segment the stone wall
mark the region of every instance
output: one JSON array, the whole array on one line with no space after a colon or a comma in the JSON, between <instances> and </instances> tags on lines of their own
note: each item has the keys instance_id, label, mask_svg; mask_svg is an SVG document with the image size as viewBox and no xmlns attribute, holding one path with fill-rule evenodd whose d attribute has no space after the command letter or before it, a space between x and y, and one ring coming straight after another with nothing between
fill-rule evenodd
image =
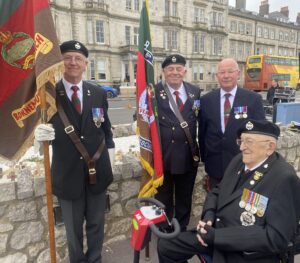
<instances>
[{"instance_id":1,"label":"stone wall","mask_svg":"<svg viewBox=\"0 0 300 263\"><path fill-rule=\"evenodd\" d=\"M41 162L33 166L29 162L24 162L14 167L15 180L11 175L11 179L3 178L0 181L0 262L5 263L16 262L20 263L35 262L42 263L49 262L49 253L47 219L47 210L45 192L45 183L43 169ZM141 169L138 159L134 154L129 153L124 155L122 161L115 165L114 172L114 183L109 187L109 191L111 202L111 211L106 215L105 238L106 244L128 238L131 231L131 216L135 209L135 202L139 186ZM292 132L283 127L283 136L279 139L278 150L295 168L299 176L300 164L300 134ZM204 175L204 169L200 164L194 190L193 207L192 215L200 215L205 195L202 186L202 179ZM64 261L67 256L66 240L64 226L55 226L55 231L58 262ZM119 134L126 135L126 130L131 134L130 127L116 127L114 131L115 137ZM53 202L56 203L55 197Z\"/></svg>"}]
</instances>

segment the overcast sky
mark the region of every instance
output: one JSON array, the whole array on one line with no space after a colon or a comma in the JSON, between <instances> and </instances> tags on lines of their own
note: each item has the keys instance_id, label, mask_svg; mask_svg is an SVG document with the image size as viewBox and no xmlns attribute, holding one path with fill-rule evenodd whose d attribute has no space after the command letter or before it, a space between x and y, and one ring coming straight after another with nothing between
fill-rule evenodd
<instances>
[{"instance_id":1,"label":"overcast sky","mask_svg":"<svg viewBox=\"0 0 300 263\"><path fill-rule=\"evenodd\" d=\"M280 11L280 8L284 6L288 6L289 8L289 17L290 21L294 22L296 21L297 13L300 12L300 1L298 0L269 0L269 12L278 11ZM250 11L254 11L258 13L261 0L246 0L246 9ZM229 5L235 7L235 4L236 0L229 0Z\"/></svg>"}]
</instances>

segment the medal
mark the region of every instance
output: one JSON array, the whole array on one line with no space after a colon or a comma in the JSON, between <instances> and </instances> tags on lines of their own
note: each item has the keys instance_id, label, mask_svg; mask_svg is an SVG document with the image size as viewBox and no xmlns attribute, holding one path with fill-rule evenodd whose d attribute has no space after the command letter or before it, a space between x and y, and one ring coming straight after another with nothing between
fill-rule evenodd
<instances>
[{"instance_id":1,"label":"medal","mask_svg":"<svg viewBox=\"0 0 300 263\"><path fill-rule=\"evenodd\" d=\"M248 116L245 112L243 115L243 118L247 118Z\"/></svg>"},{"instance_id":2,"label":"medal","mask_svg":"<svg viewBox=\"0 0 300 263\"><path fill-rule=\"evenodd\" d=\"M248 202L245 206L245 210L248 211L252 210L251 209L251 204L249 203Z\"/></svg>"},{"instance_id":3,"label":"medal","mask_svg":"<svg viewBox=\"0 0 300 263\"><path fill-rule=\"evenodd\" d=\"M241 224L244 226L249 226L254 225L255 221L255 218L253 214L247 211L245 211L241 214L240 218Z\"/></svg>"},{"instance_id":4,"label":"medal","mask_svg":"<svg viewBox=\"0 0 300 263\"><path fill-rule=\"evenodd\" d=\"M239 203L239 207L241 208L245 208L246 204L247 203L243 200L242 199Z\"/></svg>"},{"instance_id":5,"label":"medal","mask_svg":"<svg viewBox=\"0 0 300 263\"><path fill-rule=\"evenodd\" d=\"M103 108L92 108L92 112L93 120L97 128L99 128L100 127L102 122L104 122L104 112Z\"/></svg>"},{"instance_id":6,"label":"medal","mask_svg":"<svg viewBox=\"0 0 300 263\"><path fill-rule=\"evenodd\" d=\"M254 179L253 181L252 179L250 182L250 185L254 185L255 183Z\"/></svg>"},{"instance_id":7,"label":"medal","mask_svg":"<svg viewBox=\"0 0 300 263\"><path fill-rule=\"evenodd\" d=\"M252 214L256 214L257 212L257 208L253 205L250 210L250 211Z\"/></svg>"},{"instance_id":8,"label":"medal","mask_svg":"<svg viewBox=\"0 0 300 263\"><path fill-rule=\"evenodd\" d=\"M235 117L235 119L239 119L240 118L239 114L236 114Z\"/></svg>"}]
</instances>

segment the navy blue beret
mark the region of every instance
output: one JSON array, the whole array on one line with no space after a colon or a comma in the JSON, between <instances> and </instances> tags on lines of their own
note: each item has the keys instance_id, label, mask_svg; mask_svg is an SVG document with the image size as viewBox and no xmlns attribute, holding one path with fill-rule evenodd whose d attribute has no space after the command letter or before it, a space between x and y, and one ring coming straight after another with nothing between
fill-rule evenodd
<instances>
[{"instance_id":1,"label":"navy blue beret","mask_svg":"<svg viewBox=\"0 0 300 263\"><path fill-rule=\"evenodd\" d=\"M185 58L182 56L178 54L172 54L174 55L170 55L166 57L162 64L162 68L164 68L171 64L180 64L184 66L185 66L186 62Z\"/></svg>"},{"instance_id":2,"label":"navy blue beret","mask_svg":"<svg viewBox=\"0 0 300 263\"><path fill-rule=\"evenodd\" d=\"M245 121L238 130L238 137L240 137L242 133L249 133L266 135L274 137L277 140L280 134L280 130L279 127L275 124L266 120L254 120L250 119Z\"/></svg>"},{"instance_id":3,"label":"navy blue beret","mask_svg":"<svg viewBox=\"0 0 300 263\"><path fill-rule=\"evenodd\" d=\"M63 54L67 52L77 52L81 53L86 57L88 57L88 49L80 42L75 40L71 40L69 41L63 42L60 46L61 53Z\"/></svg>"}]
</instances>

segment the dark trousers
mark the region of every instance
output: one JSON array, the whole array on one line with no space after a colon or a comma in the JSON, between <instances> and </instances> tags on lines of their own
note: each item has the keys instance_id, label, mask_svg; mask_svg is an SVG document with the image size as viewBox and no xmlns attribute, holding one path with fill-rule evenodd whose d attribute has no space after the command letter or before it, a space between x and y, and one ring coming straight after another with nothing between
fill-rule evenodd
<instances>
[{"instance_id":1,"label":"dark trousers","mask_svg":"<svg viewBox=\"0 0 300 263\"><path fill-rule=\"evenodd\" d=\"M182 230L185 230L189 222L190 218L191 209L192 203L192 196L193 190L197 169L194 169L193 171L183 174L173 174L166 172L164 174L164 180L163 185L158 188L158 194L156 194L155 198L163 203L166 207L166 213L170 221L174 216L178 221L180 225Z\"/></svg>"},{"instance_id":2,"label":"dark trousers","mask_svg":"<svg viewBox=\"0 0 300 263\"><path fill-rule=\"evenodd\" d=\"M212 254L212 249L207 247L203 247L198 240L196 235L196 231L188 231L184 232L181 232L176 238L172 239L161 239L158 241L157 248L158 253L159 263L186 263L188 259L192 258L195 255L202 255L206 258L207 262L211 262L210 256L208 256Z\"/></svg>"},{"instance_id":3,"label":"dark trousers","mask_svg":"<svg viewBox=\"0 0 300 263\"><path fill-rule=\"evenodd\" d=\"M101 263L101 252L103 243L104 233L105 206L106 196L105 192L97 195L91 194L87 188L81 199L73 200L65 200L61 199L59 200L61 205L63 218L66 230L70 263ZM85 254L83 250L83 226L84 220L86 220L85 231L86 229L87 245L87 250Z\"/></svg>"}]
</instances>

